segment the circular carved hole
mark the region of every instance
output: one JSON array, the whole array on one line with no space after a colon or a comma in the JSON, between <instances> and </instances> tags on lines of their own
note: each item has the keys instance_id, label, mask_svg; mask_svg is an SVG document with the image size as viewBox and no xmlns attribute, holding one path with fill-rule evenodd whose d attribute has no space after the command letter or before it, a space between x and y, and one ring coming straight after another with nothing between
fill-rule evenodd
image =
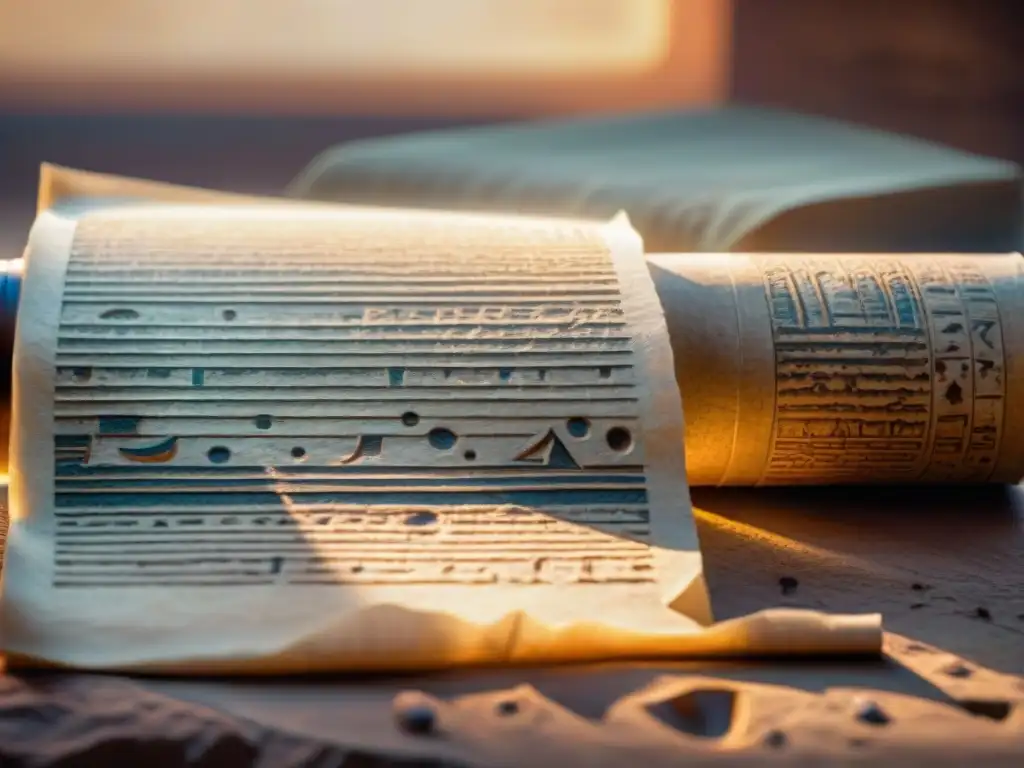
<instances>
[{"instance_id":1,"label":"circular carved hole","mask_svg":"<svg viewBox=\"0 0 1024 768\"><path fill-rule=\"evenodd\" d=\"M620 452L624 452L630 449L632 445L632 437L631 433L628 429L621 427L612 427L606 434L606 442L611 449Z\"/></svg>"},{"instance_id":2,"label":"circular carved hole","mask_svg":"<svg viewBox=\"0 0 1024 768\"><path fill-rule=\"evenodd\" d=\"M469 449L464 452L464 458L469 461L474 461L477 457L476 451L472 449Z\"/></svg>"},{"instance_id":3,"label":"circular carved hole","mask_svg":"<svg viewBox=\"0 0 1024 768\"><path fill-rule=\"evenodd\" d=\"M410 427L416 426L419 422L419 417L417 413L411 411L402 413L401 420L404 425Z\"/></svg>"},{"instance_id":4,"label":"circular carved hole","mask_svg":"<svg viewBox=\"0 0 1024 768\"><path fill-rule=\"evenodd\" d=\"M446 450L452 448L457 440L456 435L450 430L446 428L434 428L428 434L428 440L431 446L440 450Z\"/></svg>"},{"instance_id":5,"label":"circular carved hole","mask_svg":"<svg viewBox=\"0 0 1024 768\"><path fill-rule=\"evenodd\" d=\"M237 316L237 312L232 309L226 309L222 312L222 316L225 321L233 321Z\"/></svg>"},{"instance_id":6,"label":"circular carved hole","mask_svg":"<svg viewBox=\"0 0 1024 768\"><path fill-rule=\"evenodd\" d=\"M230 459L231 455L230 449L224 446L216 446L209 449L207 453L207 457L212 463L219 464L225 463Z\"/></svg>"},{"instance_id":7,"label":"circular carved hole","mask_svg":"<svg viewBox=\"0 0 1024 768\"><path fill-rule=\"evenodd\" d=\"M264 430L270 429L272 425L272 417L266 414L262 414L255 417L254 422L255 426L259 429Z\"/></svg>"},{"instance_id":8,"label":"circular carved hole","mask_svg":"<svg viewBox=\"0 0 1024 768\"><path fill-rule=\"evenodd\" d=\"M304 459L306 456L306 449L300 446L296 446L291 449L291 456L298 460Z\"/></svg>"},{"instance_id":9,"label":"circular carved hole","mask_svg":"<svg viewBox=\"0 0 1024 768\"><path fill-rule=\"evenodd\" d=\"M590 423L586 418L580 417L572 417L567 422L567 429L570 435L577 438L584 438L589 434L590 428Z\"/></svg>"}]
</instances>

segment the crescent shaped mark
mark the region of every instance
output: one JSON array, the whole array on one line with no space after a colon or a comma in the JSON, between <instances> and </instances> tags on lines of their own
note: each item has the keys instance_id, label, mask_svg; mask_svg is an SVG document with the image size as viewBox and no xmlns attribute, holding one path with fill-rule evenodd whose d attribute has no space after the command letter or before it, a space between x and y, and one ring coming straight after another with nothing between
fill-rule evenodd
<instances>
[{"instance_id":1,"label":"crescent shaped mark","mask_svg":"<svg viewBox=\"0 0 1024 768\"><path fill-rule=\"evenodd\" d=\"M178 437L169 437L153 445L137 448L118 447L118 451L123 458L131 462L140 463L165 463L170 461L176 456L178 447Z\"/></svg>"},{"instance_id":2,"label":"crescent shaped mark","mask_svg":"<svg viewBox=\"0 0 1024 768\"><path fill-rule=\"evenodd\" d=\"M354 463L364 458L379 457L382 450L383 436L361 436L353 452L340 460L340 464L345 465Z\"/></svg>"}]
</instances>

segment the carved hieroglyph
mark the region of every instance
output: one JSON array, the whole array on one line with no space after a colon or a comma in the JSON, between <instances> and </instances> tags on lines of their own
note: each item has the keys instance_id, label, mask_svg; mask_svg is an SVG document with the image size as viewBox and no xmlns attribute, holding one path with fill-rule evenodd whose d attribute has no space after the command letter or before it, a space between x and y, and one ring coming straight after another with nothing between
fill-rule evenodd
<instances>
[{"instance_id":1,"label":"carved hieroglyph","mask_svg":"<svg viewBox=\"0 0 1024 768\"><path fill-rule=\"evenodd\" d=\"M649 256L653 278L666 310L687 421L686 444L690 484L772 484L896 482L1017 482L1024 473L1024 373L1024 288L1021 255L742 255L673 254Z\"/></svg>"}]
</instances>

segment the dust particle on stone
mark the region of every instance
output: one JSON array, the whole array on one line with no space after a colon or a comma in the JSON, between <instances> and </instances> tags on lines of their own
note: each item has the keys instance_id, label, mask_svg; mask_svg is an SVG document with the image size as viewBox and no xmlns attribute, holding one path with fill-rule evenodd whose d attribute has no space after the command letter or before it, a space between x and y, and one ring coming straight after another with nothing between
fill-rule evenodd
<instances>
[{"instance_id":1,"label":"dust particle on stone","mask_svg":"<svg viewBox=\"0 0 1024 768\"><path fill-rule=\"evenodd\" d=\"M773 748L781 748L785 746L788 740L786 735L784 732L777 730L772 730L765 735L764 742L766 746Z\"/></svg>"},{"instance_id":2,"label":"dust particle on stone","mask_svg":"<svg viewBox=\"0 0 1024 768\"><path fill-rule=\"evenodd\" d=\"M925 591L930 589L930 585L915 582L911 584L911 589L915 591Z\"/></svg>"},{"instance_id":3,"label":"dust particle on stone","mask_svg":"<svg viewBox=\"0 0 1024 768\"><path fill-rule=\"evenodd\" d=\"M925 603L918 602L910 604L910 609L915 610L925 607Z\"/></svg>"},{"instance_id":4,"label":"dust particle on stone","mask_svg":"<svg viewBox=\"0 0 1024 768\"><path fill-rule=\"evenodd\" d=\"M974 612L974 616L979 619L986 621L991 621L992 617L991 612L986 608L982 606L978 606Z\"/></svg>"},{"instance_id":5,"label":"dust particle on stone","mask_svg":"<svg viewBox=\"0 0 1024 768\"><path fill-rule=\"evenodd\" d=\"M866 701L859 704L856 714L856 718L860 721L864 723L876 726L882 726L890 723L891 719L879 705L872 701Z\"/></svg>"},{"instance_id":6,"label":"dust particle on stone","mask_svg":"<svg viewBox=\"0 0 1024 768\"><path fill-rule=\"evenodd\" d=\"M412 735L429 735L434 733L436 725L436 714L432 707L422 704L418 704L400 708L396 713L396 720L400 729Z\"/></svg>"},{"instance_id":7,"label":"dust particle on stone","mask_svg":"<svg viewBox=\"0 0 1024 768\"><path fill-rule=\"evenodd\" d=\"M519 709L518 701L510 700L503 700L497 706L497 711L499 715L508 716L518 713Z\"/></svg>"},{"instance_id":8,"label":"dust particle on stone","mask_svg":"<svg viewBox=\"0 0 1024 768\"><path fill-rule=\"evenodd\" d=\"M963 664L957 663L946 670L946 674L952 677L961 678L965 678L971 676L972 670Z\"/></svg>"},{"instance_id":9,"label":"dust particle on stone","mask_svg":"<svg viewBox=\"0 0 1024 768\"><path fill-rule=\"evenodd\" d=\"M796 578L789 576L784 576L779 579L779 584L783 595L791 595L797 590L799 583Z\"/></svg>"}]
</instances>

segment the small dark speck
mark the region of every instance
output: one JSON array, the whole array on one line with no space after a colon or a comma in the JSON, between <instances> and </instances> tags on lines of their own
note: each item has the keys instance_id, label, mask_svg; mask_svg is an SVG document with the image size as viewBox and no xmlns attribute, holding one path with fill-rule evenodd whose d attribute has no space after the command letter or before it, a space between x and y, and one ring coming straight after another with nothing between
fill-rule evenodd
<instances>
[{"instance_id":1,"label":"small dark speck","mask_svg":"<svg viewBox=\"0 0 1024 768\"><path fill-rule=\"evenodd\" d=\"M104 311L100 316L100 319L109 320L131 320L138 319L140 315L137 311L125 308L118 308Z\"/></svg>"},{"instance_id":2,"label":"small dark speck","mask_svg":"<svg viewBox=\"0 0 1024 768\"><path fill-rule=\"evenodd\" d=\"M938 374L944 374L946 370L946 366L944 362L940 360L935 363L935 369Z\"/></svg>"},{"instance_id":3,"label":"small dark speck","mask_svg":"<svg viewBox=\"0 0 1024 768\"><path fill-rule=\"evenodd\" d=\"M916 602L918 603L913 603L910 605L910 609L915 610L925 607L926 603Z\"/></svg>"},{"instance_id":4,"label":"small dark speck","mask_svg":"<svg viewBox=\"0 0 1024 768\"><path fill-rule=\"evenodd\" d=\"M767 733L764 739L765 745L774 748L780 748L785 746L788 740L784 732L777 730L772 730Z\"/></svg>"},{"instance_id":5,"label":"small dark speck","mask_svg":"<svg viewBox=\"0 0 1024 768\"><path fill-rule=\"evenodd\" d=\"M519 703L513 700L503 700L497 706L497 711L499 715L506 716L517 714L519 711Z\"/></svg>"},{"instance_id":6,"label":"small dark speck","mask_svg":"<svg viewBox=\"0 0 1024 768\"><path fill-rule=\"evenodd\" d=\"M877 703L869 701L860 704L857 710L856 716L859 721L872 725L879 726L888 725L892 720Z\"/></svg>"},{"instance_id":7,"label":"small dark speck","mask_svg":"<svg viewBox=\"0 0 1024 768\"><path fill-rule=\"evenodd\" d=\"M350 568L350 572L354 574L362 573L364 571L364 567L361 565L355 565Z\"/></svg>"},{"instance_id":8,"label":"small dark speck","mask_svg":"<svg viewBox=\"0 0 1024 768\"><path fill-rule=\"evenodd\" d=\"M930 585L919 583L914 582L911 586L911 589L915 591L924 591L930 589Z\"/></svg>"},{"instance_id":9,"label":"small dark speck","mask_svg":"<svg viewBox=\"0 0 1024 768\"><path fill-rule=\"evenodd\" d=\"M909 652L927 652L929 649L925 646L918 643L911 643L906 646L905 650Z\"/></svg>"},{"instance_id":10,"label":"small dark speck","mask_svg":"<svg viewBox=\"0 0 1024 768\"><path fill-rule=\"evenodd\" d=\"M992 617L991 612L986 608L982 606L978 606L974 612L974 616L979 619L986 621L991 621Z\"/></svg>"},{"instance_id":11,"label":"small dark speck","mask_svg":"<svg viewBox=\"0 0 1024 768\"><path fill-rule=\"evenodd\" d=\"M1017 619L1021 621L1024 621L1024 613L1022 613L1017 615Z\"/></svg>"},{"instance_id":12,"label":"small dark speck","mask_svg":"<svg viewBox=\"0 0 1024 768\"><path fill-rule=\"evenodd\" d=\"M436 725L436 714L432 707L425 705L415 705L399 709L396 713L397 724L401 730L413 735L433 735Z\"/></svg>"},{"instance_id":13,"label":"small dark speck","mask_svg":"<svg viewBox=\"0 0 1024 768\"><path fill-rule=\"evenodd\" d=\"M870 743L869 740L861 738L854 738L849 741L849 746L853 748L861 748L866 746Z\"/></svg>"},{"instance_id":14,"label":"small dark speck","mask_svg":"<svg viewBox=\"0 0 1024 768\"><path fill-rule=\"evenodd\" d=\"M406 518L405 525L420 526L428 525L436 523L438 519L436 513L425 511L423 512L415 513Z\"/></svg>"},{"instance_id":15,"label":"small dark speck","mask_svg":"<svg viewBox=\"0 0 1024 768\"><path fill-rule=\"evenodd\" d=\"M789 576L784 576L779 579L779 584L783 595L791 595L797 590L799 583L796 578Z\"/></svg>"},{"instance_id":16,"label":"small dark speck","mask_svg":"<svg viewBox=\"0 0 1024 768\"><path fill-rule=\"evenodd\" d=\"M961 678L965 678L970 677L973 673L971 669L963 664L956 664L946 670L946 674L952 677Z\"/></svg>"}]
</instances>

